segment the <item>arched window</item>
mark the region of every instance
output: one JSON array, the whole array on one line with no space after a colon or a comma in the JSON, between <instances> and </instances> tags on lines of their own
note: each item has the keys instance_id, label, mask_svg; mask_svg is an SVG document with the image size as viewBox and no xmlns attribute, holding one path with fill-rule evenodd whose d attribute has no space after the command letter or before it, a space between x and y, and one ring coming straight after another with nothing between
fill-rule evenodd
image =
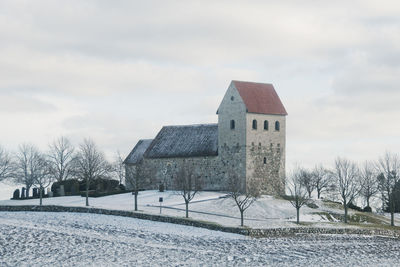
<instances>
[{"instance_id":1,"label":"arched window","mask_svg":"<svg viewBox=\"0 0 400 267\"><path fill-rule=\"evenodd\" d=\"M236 121L232 120L230 122L230 129L235 129L235 122Z\"/></svg>"},{"instance_id":2,"label":"arched window","mask_svg":"<svg viewBox=\"0 0 400 267\"><path fill-rule=\"evenodd\" d=\"M257 120L253 120L252 125L252 129L256 130L257 128Z\"/></svg>"},{"instance_id":3,"label":"arched window","mask_svg":"<svg viewBox=\"0 0 400 267\"><path fill-rule=\"evenodd\" d=\"M268 120L265 120L264 123L264 130L268 130L269 126Z\"/></svg>"},{"instance_id":4,"label":"arched window","mask_svg":"<svg viewBox=\"0 0 400 267\"><path fill-rule=\"evenodd\" d=\"M280 131L280 125L279 121L276 121L275 124L275 129L276 131Z\"/></svg>"},{"instance_id":5,"label":"arched window","mask_svg":"<svg viewBox=\"0 0 400 267\"><path fill-rule=\"evenodd\" d=\"M265 165L267 163L267 159L268 158L264 157L263 162Z\"/></svg>"}]
</instances>

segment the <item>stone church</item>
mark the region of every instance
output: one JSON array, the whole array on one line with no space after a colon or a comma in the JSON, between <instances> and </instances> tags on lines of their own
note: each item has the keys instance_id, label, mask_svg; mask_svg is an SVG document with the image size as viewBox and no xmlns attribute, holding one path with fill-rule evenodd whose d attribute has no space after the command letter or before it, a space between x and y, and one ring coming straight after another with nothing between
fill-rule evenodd
<instances>
[{"instance_id":1,"label":"stone church","mask_svg":"<svg viewBox=\"0 0 400 267\"><path fill-rule=\"evenodd\" d=\"M206 124L174 126L164 126L159 132L154 139L143 139L138 142L124 161L126 171L128 188L133 186L129 184L130 178L136 175L142 175L140 189L157 189L161 183L168 189L174 189L174 176L184 164L191 164L194 174L201 178L203 190L224 191L228 189L228 175L235 175L243 181L245 191L253 181L265 194L277 194L284 192L285 182L286 117L287 113L272 84L237 81L232 81L227 90L217 111L218 119L218 124Z\"/></svg>"}]
</instances>

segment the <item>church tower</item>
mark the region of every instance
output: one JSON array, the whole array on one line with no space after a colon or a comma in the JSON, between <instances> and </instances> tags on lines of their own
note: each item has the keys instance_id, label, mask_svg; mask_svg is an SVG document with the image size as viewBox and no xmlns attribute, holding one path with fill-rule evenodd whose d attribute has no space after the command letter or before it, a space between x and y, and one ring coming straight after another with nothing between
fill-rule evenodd
<instances>
[{"instance_id":1,"label":"church tower","mask_svg":"<svg viewBox=\"0 0 400 267\"><path fill-rule=\"evenodd\" d=\"M222 162L228 165L228 169L235 172L245 180L245 190L252 186L256 186L261 189L263 193L272 194L279 194L284 192L285 184L285 160L286 138L286 117L287 113L272 84L257 83L238 81L232 81L217 111L218 117L218 154Z\"/></svg>"}]
</instances>

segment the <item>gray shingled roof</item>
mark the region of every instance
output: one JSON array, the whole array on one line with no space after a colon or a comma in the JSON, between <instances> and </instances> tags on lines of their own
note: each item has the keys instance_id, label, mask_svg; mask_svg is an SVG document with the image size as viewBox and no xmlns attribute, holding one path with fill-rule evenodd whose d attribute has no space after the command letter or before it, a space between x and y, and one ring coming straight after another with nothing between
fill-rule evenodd
<instances>
[{"instance_id":1,"label":"gray shingled roof","mask_svg":"<svg viewBox=\"0 0 400 267\"><path fill-rule=\"evenodd\" d=\"M154 139L141 139L143 140L139 140L137 144L126 158L124 161L125 164L136 164L142 160L143 156L143 155L150 145L153 140Z\"/></svg>"},{"instance_id":2,"label":"gray shingled roof","mask_svg":"<svg viewBox=\"0 0 400 267\"><path fill-rule=\"evenodd\" d=\"M203 156L216 156L218 153L218 124L201 124L199 125L173 126L165 126L162 128L145 153L144 157L149 158L190 157Z\"/></svg>"}]
</instances>

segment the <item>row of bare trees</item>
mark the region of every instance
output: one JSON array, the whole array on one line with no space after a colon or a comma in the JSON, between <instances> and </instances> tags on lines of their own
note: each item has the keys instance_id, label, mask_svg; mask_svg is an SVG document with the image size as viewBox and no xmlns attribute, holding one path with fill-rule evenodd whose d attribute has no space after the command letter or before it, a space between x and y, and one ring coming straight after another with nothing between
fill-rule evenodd
<instances>
[{"instance_id":1,"label":"row of bare trees","mask_svg":"<svg viewBox=\"0 0 400 267\"><path fill-rule=\"evenodd\" d=\"M246 185L246 180L241 177L235 172L228 170L228 177L227 181L228 185L227 190L228 196L234 201L239 210L241 218L241 226L244 226L244 213L257 199L260 195L260 190L259 185L255 181L251 181ZM195 196L202 188L203 181L202 180L202 176L195 173L193 164L184 162L179 169L173 178L177 191L184 199L186 207L186 219L189 215L189 204Z\"/></svg>"},{"instance_id":2,"label":"row of bare trees","mask_svg":"<svg viewBox=\"0 0 400 267\"><path fill-rule=\"evenodd\" d=\"M185 204L185 217L189 218L189 204L203 187L204 177L204 173L200 173L195 171L197 167L193 161L183 159L176 171L171 176L172 181L176 194L182 196ZM228 168L227 173L228 195L235 203L239 210L241 217L241 225L244 226L244 213L256 200L260 195L260 190L259 185L255 181L251 181L246 186L246 180L235 172ZM139 189L141 188L146 177L150 177L155 175L154 170L151 165L147 165L142 161L133 168L127 168L127 174L126 179L133 191L135 198L135 211L138 211L138 199Z\"/></svg>"},{"instance_id":3,"label":"row of bare trees","mask_svg":"<svg viewBox=\"0 0 400 267\"><path fill-rule=\"evenodd\" d=\"M30 188L36 185L39 189L40 205L42 205L42 200L44 189L50 185L53 181L61 182L70 178L77 178L86 182L86 205L89 206L88 195L90 182L97 178L110 178L115 177L121 181L125 177L121 174L122 162L120 154L113 165L107 161L103 153L91 139L85 139L76 149L66 137L61 137L50 144L46 152L42 152L34 144L21 144L15 153L11 153L0 147L0 181L5 180L24 185L26 189L28 198Z\"/></svg>"},{"instance_id":4,"label":"row of bare trees","mask_svg":"<svg viewBox=\"0 0 400 267\"><path fill-rule=\"evenodd\" d=\"M348 208L352 204L359 198L366 202L366 206L370 209L370 202L371 198L380 194L383 210L386 204L391 214L391 225L394 226L394 219L395 205L394 196L396 193L396 186L400 181L400 157L396 154L387 152L375 162L365 162L362 166L358 166L355 162L344 158L336 158L333 170L326 169L320 165L316 167L312 171L302 168L296 168L290 176L288 183L291 202L297 210L297 222L299 222L299 211L301 207L307 203L312 196L313 191L317 191L317 197L320 198L322 193L329 193L338 197L343 204L344 212L344 220L346 224L348 220Z\"/></svg>"}]
</instances>

